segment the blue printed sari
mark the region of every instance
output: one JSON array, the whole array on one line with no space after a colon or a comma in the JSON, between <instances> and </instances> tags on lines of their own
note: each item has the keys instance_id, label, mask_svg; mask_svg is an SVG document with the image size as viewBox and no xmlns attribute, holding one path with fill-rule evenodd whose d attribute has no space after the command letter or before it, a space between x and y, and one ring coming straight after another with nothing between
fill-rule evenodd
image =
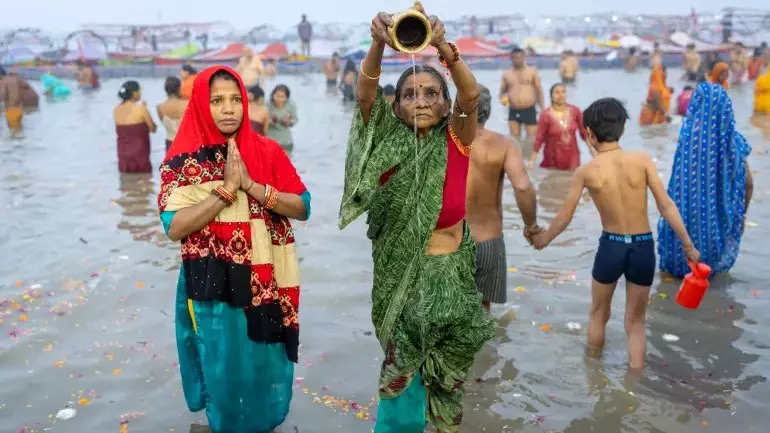
<instances>
[{"instance_id":1,"label":"blue printed sari","mask_svg":"<svg viewBox=\"0 0 770 433\"><path fill-rule=\"evenodd\" d=\"M681 128L667 192L678 207L688 232L695 246L701 253L701 260L713 268L713 275L729 271L734 264L738 255L743 230L745 207L747 158L751 151L750 145L736 129L732 104L729 96L722 87L708 83L702 83L695 90ZM658 223L658 241L659 269L681 279L689 271L689 267L680 241L666 221L661 217Z\"/></svg>"}]
</instances>

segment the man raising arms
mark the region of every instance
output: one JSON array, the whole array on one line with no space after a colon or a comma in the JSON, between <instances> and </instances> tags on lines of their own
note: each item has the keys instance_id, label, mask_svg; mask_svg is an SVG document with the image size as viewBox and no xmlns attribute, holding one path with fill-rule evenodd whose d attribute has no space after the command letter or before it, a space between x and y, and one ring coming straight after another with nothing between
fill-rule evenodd
<instances>
[{"instance_id":1,"label":"man raising arms","mask_svg":"<svg viewBox=\"0 0 770 433\"><path fill-rule=\"evenodd\" d=\"M476 258L476 283L483 296L483 305L488 311L491 303L505 303L507 270L505 245L502 230L502 209L503 177L507 176L514 190L514 195L524 223L526 237L539 233L541 229L536 225L536 194L526 171L520 150L514 140L498 133L485 129L484 125L490 117L491 109L491 95L488 88L478 85L480 90L477 133L471 149L466 201L467 205L467 221L477 247Z\"/></svg>"},{"instance_id":2,"label":"man raising arms","mask_svg":"<svg viewBox=\"0 0 770 433\"><path fill-rule=\"evenodd\" d=\"M534 138L536 134L538 116L535 104L543 111L544 105L544 97L540 79L537 69L526 64L525 51L517 47L512 52L512 59L513 67L503 73L500 90L500 97L504 105L509 105L509 115L508 120L511 137L518 140L521 134L521 125L525 126L527 138Z\"/></svg>"}]
</instances>

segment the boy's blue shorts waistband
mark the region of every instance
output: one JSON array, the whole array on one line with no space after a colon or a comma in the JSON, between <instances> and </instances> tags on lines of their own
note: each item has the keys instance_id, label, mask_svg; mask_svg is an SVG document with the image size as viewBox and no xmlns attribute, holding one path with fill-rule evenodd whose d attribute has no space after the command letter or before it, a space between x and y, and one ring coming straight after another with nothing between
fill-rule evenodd
<instances>
[{"instance_id":1,"label":"boy's blue shorts waistband","mask_svg":"<svg viewBox=\"0 0 770 433\"><path fill-rule=\"evenodd\" d=\"M617 234L606 232L602 232L601 239L606 239L615 242L628 244L642 242L646 242L654 240L652 233L636 234Z\"/></svg>"}]
</instances>

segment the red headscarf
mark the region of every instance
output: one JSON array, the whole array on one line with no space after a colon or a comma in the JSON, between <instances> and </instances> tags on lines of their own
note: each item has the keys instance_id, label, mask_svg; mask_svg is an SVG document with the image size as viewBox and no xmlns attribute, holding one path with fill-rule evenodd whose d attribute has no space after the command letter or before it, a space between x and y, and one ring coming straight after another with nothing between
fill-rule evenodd
<instances>
[{"instance_id":1,"label":"red headscarf","mask_svg":"<svg viewBox=\"0 0 770 433\"><path fill-rule=\"evenodd\" d=\"M299 280L293 232L288 218L272 212L244 192L238 191L235 203L225 209L205 227L183 239L181 249L184 266L187 298L197 301L217 300L245 309L248 336L252 341L269 343L284 342L289 360L297 362L299 339L298 309L299 305ZM211 196L209 192L222 182L227 152L226 138L217 128L210 111L210 80L217 72L226 71L237 80L242 98L243 119L235 139L249 175L255 182L269 185L284 193L303 194L306 189L285 152L277 142L254 133L248 120L247 93L239 75L231 69L223 66L214 66L201 71L195 79L191 98L175 138L160 168L161 185L158 203L160 211L178 211L197 204Z\"/></svg>"},{"instance_id":2,"label":"red headscarf","mask_svg":"<svg viewBox=\"0 0 770 433\"><path fill-rule=\"evenodd\" d=\"M248 122L248 99L246 89L238 73L226 66L212 66L201 71L196 77L193 85L192 96L185 111L176 136L163 161L163 165L177 165L170 162L183 155L193 154L207 147L216 147L225 146L224 156L226 156L226 139L216 126L210 111L210 83L212 76L221 71L228 72L237 80L242 98L243 114L243 121L235 137L242 158L251 178L256 182L273 186L282 192L302 194L306 189L289 158L277 142L273 140L255 133ZM166 204L162 202L165 181L162 177L159 205L162 212ZM212 173L211 177L205 180L223 180L222 174ZM182 173L183 177L191 177L186 174ZM187 173L195 177L196 173ZM168 179L171 181L180 179Z\"/></svg>"}]
</instances>

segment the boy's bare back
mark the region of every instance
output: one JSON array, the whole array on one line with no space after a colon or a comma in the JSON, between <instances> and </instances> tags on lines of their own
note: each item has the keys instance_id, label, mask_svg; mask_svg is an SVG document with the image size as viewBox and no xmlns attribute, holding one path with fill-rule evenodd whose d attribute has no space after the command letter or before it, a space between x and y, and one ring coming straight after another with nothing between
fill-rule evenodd
<instances>
[{"instance_id":1,"label":"boy's bare back","mask_svg":"<svg viewBox=\"0 0 770 433\"><path fill-rule=\"evenodd\" d=\"M576 176L582 179L585 186L589 191L600 215L604 231L620 234L637 234L650 232L647 195L648 185L660 182L656 172L651 172L652 162L647 152L631 152L618 148L598 153L592 161L578 169Z\"/></svg>"}]
</instances>

